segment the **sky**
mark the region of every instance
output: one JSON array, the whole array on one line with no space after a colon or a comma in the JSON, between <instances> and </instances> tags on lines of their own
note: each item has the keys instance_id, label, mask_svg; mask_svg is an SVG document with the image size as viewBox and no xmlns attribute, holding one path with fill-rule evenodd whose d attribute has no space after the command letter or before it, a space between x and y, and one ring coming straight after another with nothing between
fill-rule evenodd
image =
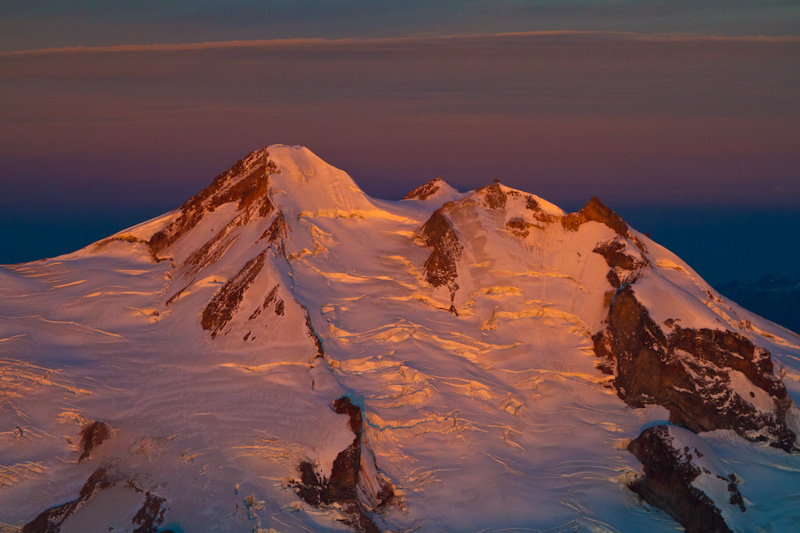
<instances>
[{"instance_id":1,"label":"sky","mask_svg":"<svg viewBox=\"0 0 800 533\"><path fill-rule=\"evenodd\" d=\"M62 253L179 205L248 152L272 143L303 144L328 162L348 172L370 195L392 199L438 175L464 191L499 179L505 184L538 194L568 209L577 209L593 194L623 214L632 213L639 229L663 234L674 251L698 249L680 242L718 242L720 256L726 228L742 242L760 243L754 228L774 220L785 231L800 232L800 5L795 1L469 1L419 1L305 0L249 2L55 2L10 0L0 7L0 264ZM769 273L799 276L797 244L788 243L759 268L744 260L712 263L704 274L726 272L741 279ZM716 222L746 212L757 224L689 226L668 216L686 209L714 214Z\"/></svg>"},{"instance_id":2,"label":"sky","mask_svg":"<svg viewBox=\"0 0 800 533\"><path fill-rule=\"evenodd\" d=\"M643 33L682 33L736 35L776 35L797 34L800 23L800 5L794 0L388 0L231 0L225 1L193 0L109 2L105 0L46 1L40 0L3 0L0 22L0 51L72 46L102 46L124 44L177 43L259 39L404 37L423 34L446 35L565 30L592 31L629 31Z\"/></svg>"}]
</instances>

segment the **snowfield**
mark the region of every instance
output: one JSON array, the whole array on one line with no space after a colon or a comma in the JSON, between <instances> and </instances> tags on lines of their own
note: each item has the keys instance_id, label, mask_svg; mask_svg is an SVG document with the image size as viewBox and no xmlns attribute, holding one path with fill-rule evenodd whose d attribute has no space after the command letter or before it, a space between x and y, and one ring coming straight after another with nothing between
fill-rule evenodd
<instances>
[{"instance_id":1,"label":"snowfield","mask_svg":"<svg viewBox=\"0 0 800 533\"><path fill-rule=\"evenodd\" d=\"M800 337L739 307L716 292L683 261L641 233L589 219L570 226L571 216L541 198L497 184L462 194L439 179L429 196L391 202L368 197L345 172L329 166L306 148L274 145L249 155L190 205L124 231L69 255L0 269L0 531L16 531L47 509L77 500L93 473L103 468L111 485L81 503L57 526L63 531L267 532L369 529L352 523L346 503L311 504L298 495L301 462L309 462L321 480L333 478L336 458L355 440L349 417L333 410L333 401L345 396L362 411L359 505L378 529L396 531L674 531L681 526L667 513L642 501L627 485L643 468L626 446L650 425L669 424L670 410L654 402L636 408L622 400L610 372L601 370L593 336L605 328L616 290L609 280L611 261L634 266L611 268L668 336L669 326L733 332L771 354L776 382L782 381L790 399L782 403L744 367L697 377L695 395L718 390L721 399L800 433L796 404L800 399ZM769 445L776 432L727 429L695 432L675 427L672 439L707 451L709 467L734 472L747 512L722 508L730 528L740 531L790 531L800 522L800 455ZM111 428L111 435L82 461L81 431L96 420ZM705 474L693 484L724 508L726 488L714 476ZM373 502L379 483L391 483L394 495L383 506ZM690 373L710 364L675 348ZM150 524L135 517L158 497ZM421 229L438 212L440 227Z\"/></svg>"}]
</instances>

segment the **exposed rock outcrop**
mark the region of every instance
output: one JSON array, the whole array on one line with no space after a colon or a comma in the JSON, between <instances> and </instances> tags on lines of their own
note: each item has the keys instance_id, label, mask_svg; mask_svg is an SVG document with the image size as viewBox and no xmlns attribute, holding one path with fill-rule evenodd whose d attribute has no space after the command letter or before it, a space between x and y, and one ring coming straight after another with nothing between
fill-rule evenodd
<instances>
[{"instance_id":1,"label":"exposed rock outcrop","mask_svg":"<svg viewBox=\"0 0 800 533\"><path fill-rule=\"evenodd\" d=\"M169 306L176 302L187 289L193 284L195 280L193 278L189 283L184 286L167 299L164 306Z\"/></svg>"},{"instance_id":2,"label":"exposed rock outcrop","mask_svg":"<svg viewBox=\"0 0 800 533\"><path fill-rule=\"evenodd\" d=\"M642 269L650 266L650 263L646 256L638 249L629 246L629 241L624 238L618 236L609 241L599 243L593 250L593 252L603 256L610 269L607 275L607 279L614 289L618 289L624 284L631 284L638 278Z\"/></svg>"},{"instance_id":3,"label":"exposed rock outcrop","mask_svg":"<svg viewBox=\"0 0 800 533\"><path fill-rule=\"evenodd\" d=\"M506 206L507 198L506 194L503 190L499 181L495 180L491 185L485 186L480 188L475 191L475 196L482 198L487 208L494 210L502 209Z\"/></svg>"},{"instance_id":4,"label":"exposed rock outcrop","mask_svg":"<svg viewBox=\"0 0 800 533\"><path fill-rule=\"evenodd\" d=\"M220 259L235 241L234 237L230 235L233 229L239 225L239 218L237 217L232 220L220 231L191 254L182 264L189 267L187 274L196 273Z\"/></svg>"},{"instance_id":5,"label":"exposed rock outcrop","mask_svg":"<svg viewBox=\"0 0 800 533\"><path fill-rule=\"evenodd\" d=\"M260 236L258 240L267 239L267 242L271 244L277 241L281 254L285 254L283 243L283 240L287 237L288 227L286 220L282 212L278 212L267 230Z\"/></svg>"},{"instance_id":6,"label":"exposed rock outcrop","mask_svg":"<svg viewBox=\"0 0 800 533\"><path fill-rule=\"evenodd\" d=\"M744 501L737 487L737 479L735 474L727 470L700 438L689 431L681 428L660 425L649 428L629 444L628 449L643 465L644 475L630 483L629 487L648 503L665 511L678 521L690 533L722 532L740 531L739 524L746 522Z\"/></svg>"},{"instance_id":7,"label":"exposed rock outcrop","mask_svg":"<svg viewBox=\"0 0 800 533\"><path fill-rule=\"evenodd\" d=\"M129 481L126 485L137 492L144 494L145 500L142 506L133 517L131 523L137 527L133 533L174 533L169 530L160 530L156 527L164 523L164 516L166 509L166 500L148 491L145 491Z\"/></svg>"},{"instance_id":8,"label":"exposed rock outcrop","mask_svg":"<svg viewBox=\"0 0 800 533\"><path fill-rule=\"evenodd\" d=\"M615 377L614 384L621 399L636 408L655 403L670 410L670 420L698 432L730 428L749 440L767 440L773 445L788 451L795 450L796 436L787 423L786 417L793 404L781 380L774 375L770 353L738 334L730 331L681 328L673 323L671 331L665 332L651 317L648 311L636 298L631 286L624 286L615 293L608 316L606 329L593 337L596 354L607 359Z\"/></svg>"},{"instance_id":9,"label":"exposed rock outcrop","mask_svg":"<svg viewBox=\"0 0 800 533\"><path fill-rule=\"evenodd\" d=\"M423 225L420 231L425 243L432 251L424 265L424 272L428 283L434 287L446 286L450 289L452 301L458 288L456 280L458 276L457 263L460 259L464 248L459 241L452 224L445 214L447 209L453 204L449 203L434 212L427 222Z\"/></svg>"},{"instance_id":10,"label":"exposed rock outcrop","mask_svg":"<svg viewBox=\"0 0 800 533\"><path fill-rule=\"evenodd\" d=\"M554 221L554 216L545 214L536 198L530 194L503 186L498 179L491 184L477 189L473 195L463 200L465 203L478 201L485 207L492 210L502 210L506 208L509 201L524 200L525 204L525 209L533 213L535 219L541 222Z\"/></svg>"},{"instance_id":11,"label":"exposed rock outcrop","mask_svg":"<svg viewBox=\"0 0 800 533\"><path fill-rule=\"evenodd\" d=\"M346 449L339 453L334 462L330 477L319 476L311 462L302 462L299 466L300 480L293 483L298 495L305 501L314 506L331 505L338 504L346 516L342 521L358 532L375 533L380 531L368 513L382 509L394 499L394 490L392 485L381 476L375 464L364 465L365 456L373 457L368 453L364 453L362 438L362 416L361 409L352 403L348 397L341 397L332 404L335 412L348 415L350 428L356 437ZM370 471L376 479L367 480L366 476ZM377 491L372 490L377 487Z\"/></svg>"},{"instance_id":12,"label":"exposed rock outcrop","mask_svg":"<svg viewBox=\"0 0 800 533\"><path fill-rule=\"evenodd\" d=\"M562 221L563 226L569 230L577 230L584 223L591 221L599 222L607 226L623 237L627 237L630 229L624 219L604 204L596 197L592 197L585 206L575 213L571 213L565 217Z\"/></svg>"},{"instance_id":13,"label":"exposed rock outcrop","mask_svg":"<svg viewBox=\"0 0 800 533\"><path fill-rule=\"evenodd\" d=\"M283 300L278 296L278 292L280 285L278 284L272 289L265 299L261 309L267 309L270 305L274 304L274 311L276 315L280 316L284 315L285 305Z\"/></svg>"},{"instance_id":14,"label":"exposed rock outcrop","mask_svg":"<svg viewBox=\"0 0 800 533\"><path fill-rule=\"evenodd\" d=\"M582 224L591 221L597 222L607 226L616 232L619 236L629 239L642 251L646 251L644 244L639 238L633 235L624 219L604 204L596 197L592 197L582 209L574 213L571 213L562 218L561 222L564 228L570 231L577 231Z\"/></svg>"},{"instance_id":15,"label":"exposed rock outcrop","mask_svg":"<svg viewBox=\"0 0 800 533\"><path fill-rule=\"evenodd\" d=\"M426 200L432 196L442 188L445 183L439 176L421 186L417 187L406 195L403 199L409 199Z\"/></svg>"},{"instance_id":16,"label":"exposed rock outcrop","mask_svg":"<svg viewBox=\"0 0 800 533\"><path fill-rule=\"evenodd\" d=\"M99 492L116 487L121 487L123 491L130 491L124 498L142 502L141 507L131 516L131 524L133 533L172 533L171 531L158 529L164 522L164 516L167 509L167 500L141 488L133 481L117 475L107 468L100 468L92 474L82 488L78 497L66 503L45 510L29 523L22 527L22 533L59 533L65 525L69 525L70 518L80 514L81 508ZM76 526L72 525L72 531Z\"/></svg>"},{"instance_id":17,"label":"exposed rock outcrop","mask_svg":"<svg viewBox=\"0 0 800 533\"><path fill-rule=\"evenodd\" d=\"M111 429L108 425L101 421L95 421L85 426L81 433L81 443L82 453L79 459L79 462L89 458L92 451L108 439L111 435Z\"/></svg>"},{"instance_id":18,"label":"exposed rock outcrop","mask_svg":"<svg viewBox=\"0 0 800 533\"><path fill-rule=\"evenodd\" d=\"M109 480L107 469L102 468L95 471L89 478L81 490L78 498L63 504L47 509L37 516L34 520L23 526L22 533L56 533L60 531L62 523L79 509L82 505L99 491L103 489L111 487L114 483Z\"/></svg>"},{"instance_id":19,"label":"exposed rock outcrop","mask_svg":"<svg viewBox=\"0 0 800 533\"><path fill-rule=\"evenodd\" d=\"M311 321L311 318L307 308L301 304L300 306L303 310L305 314L305 318L306 332L309 337L314 343L317 351L315 357L316 358L324 358L324 350L322 341L320 337L316 332Z\"/></svg>"},{"instance_id":20,"label":"exposed rock outcrop","mask_svg":"<svg viewBox=\"0 0 800 533\"><path fill-rule=\"evenodd\" d=\"M210 185L181 206L179 216L162 230L156 233L150 238L149 245L155 255L164 251L199 222L205 213L212 211L226 203L237 201L237 210L248 212L249 216L238 220L237 224L245 224L254 216L265 217L272 211L273 207L267 193L269 184L269 176L277 171L275 163L269 159L269 153L264 149L253 152L236 163L231 169L216 177Z\"/></svg>"},{"instance_id":21,"label":"exposed rock outcrop","mask_svg":"<svg viewBox=\"0 0 800 533\"><path fill-rule=\"evenodd\" d=\"M278 316L283 316L285 311L285 304L282 298L278 295L280 287L280 283L273 287L264 300L263 304L262 304L255 309L249 317L248 320L254 320L264 311L274 304L274 313Z\"/></svg>"},{"instance_id":22,"label":"exposed rock outcrop","mask_svg":"<svg viewBox=\"0 0 800 533\"><path fill-rule=\"evenodd\" d=\"M211 331L212 338L216 336L226 325L237 311L247 289L253 282L264 266L266 250L247 262L243 268L232 278L215 295L203 311L201 322L203 329Z\"/></svg>"},{"instance_id":23,"label":"exposed rock outcrop","mask_svg":"<svg viewBox=\"0 0 800 533\"><path fill-rule=\"evenodd\" d=\"M649 260L637 250L633 253L627 250L628 245L621 237L617 237L612 240L600 243L592 251L604 257L609 267L630 271L634 271L649 266Z\"/></svg>"},{"instance_id":24,"label":"exposed rock outcrop","mask_svg":"<svg viewBox=\"0 0 800 533\"><path fill-rule=\"evenodd\" d=\"M506 226L512 233L518 237L523 238L527 237L530 233L530 228L535 227L543 230L543 227L527 221L520 217L514 217L506 222Z\"/></svg>"}]
</instances>

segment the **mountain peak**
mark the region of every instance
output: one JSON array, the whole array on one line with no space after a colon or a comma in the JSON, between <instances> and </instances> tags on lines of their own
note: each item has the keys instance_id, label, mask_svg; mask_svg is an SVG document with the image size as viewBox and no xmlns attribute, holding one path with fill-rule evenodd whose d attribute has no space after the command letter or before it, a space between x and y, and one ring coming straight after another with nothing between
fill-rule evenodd
<instances>
[{"instance_id":1,"label":"mountain peak","mask_svg":"<svg viewBox=\"0 0 800 533\"><path fill-rule=\"evenodd\" d=\"M328 164L305 147L276 144L252 152L214 179L210 185L181 206L176 217L159 231L151 236L149 242L154 254L160 255L206 220L210 230L216 233L205 245L224 239L234 228L246 226L255 221L266 219L276 210L289 219L308 217L338 217L361 216L379 211L368 196L359 188L348 174ZM227 215L216 215L223 210Z\"/></svg>"},{"instance_id":2,"label":"mountain peak","mask_svg":"<svg viewBox=\"0 0 800 533\"><path fill-rule=\"evenodd\" d=\"M327 163L307 148L301 146L271 145L266 149L277 170L276 175L270 178L270 196L283 212L295 215L344 216L352 216L356 213L371 212L377 210L371 200L347 173Z\"/></svg>"},{"instance_id":3,"label":"mountain peak","mask_svg":"<svg viewBox=\"0 0 800 533\"><path fill-rule=\"evenodd\" d=\"M465 198L465 202L478 201L491 209L503 209L510 208L514 210L520 209L533 211L539 213L543 216L554 216L561 217L566 214L562 209L540 197L502 184L499 180L495 179L491 184L479 188L473 191Z\"/></svg>"},{"instance_id":4,"label":"mountain peak","mask_svg":"<svg viewBox=\"0 0 800 533\"><path fill-rule=\"evenodd\" d=\"M407 200L427 200L434 197L438 200L447 197L446 201L450 200L452 196L457 196L461 194L441 177L437 177L411 191L402 199Z\"/></svg>"}]
</instances>

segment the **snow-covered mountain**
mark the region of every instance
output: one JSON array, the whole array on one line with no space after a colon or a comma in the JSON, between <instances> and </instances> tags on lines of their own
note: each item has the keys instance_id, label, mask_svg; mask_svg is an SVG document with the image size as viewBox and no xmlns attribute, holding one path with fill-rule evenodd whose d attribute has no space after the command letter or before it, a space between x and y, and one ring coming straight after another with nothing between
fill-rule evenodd
<instances>
[{"instance_id":1,"label":"snow-covered mountain","mask_svg":"<svg viewBox=\"0 0 800 533\"><path fill-rule=\"evenodd\" d=\"M634 229L596 198L570 214L536 196L496 183L462 194L437 177L396 203L368 197L344 171L331 167L305 148L276 145L253 152L178 209L60 258L0 267L0 531L315 531L674 531L679 521L690 531L789 531L800 519L799 455L800 337L725 300L679 258Z\"/></svg>"}]
</instances>

